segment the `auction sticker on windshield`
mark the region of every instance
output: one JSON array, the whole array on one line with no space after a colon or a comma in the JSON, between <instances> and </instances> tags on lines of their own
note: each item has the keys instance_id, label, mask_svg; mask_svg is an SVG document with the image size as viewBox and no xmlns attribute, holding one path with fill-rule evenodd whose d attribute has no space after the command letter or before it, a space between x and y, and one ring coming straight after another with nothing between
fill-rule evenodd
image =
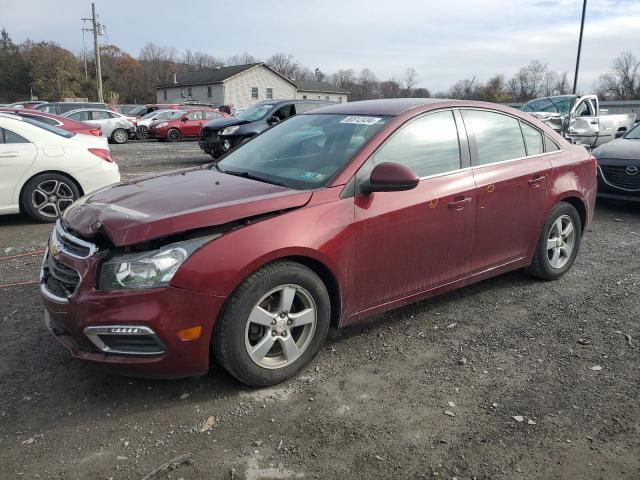
<instances>
[{"instance_id":1,"label":"auction sticker on windshield","mask_svg":"<svg viewBox=\"0 0 640 480\"><path fill-rule=\"evenodd\" d=\"M360 116L349 116L340 121L340 123L347 124L372 125L376 123L382 119L380 117Z\"/></svg>"}]
</instances>

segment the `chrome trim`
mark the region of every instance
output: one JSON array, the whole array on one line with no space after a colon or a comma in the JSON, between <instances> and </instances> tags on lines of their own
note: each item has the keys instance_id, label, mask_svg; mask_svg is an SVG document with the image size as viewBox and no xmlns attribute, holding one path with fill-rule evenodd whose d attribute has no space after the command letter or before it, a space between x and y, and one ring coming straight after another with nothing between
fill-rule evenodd
<instances>
[{"instance_id":1,"label":"chrome trim","mask_svg":"<svg viewBox=\"0 0 640 480\"><path fill-rule=\"evenodd\" d=\"M83 332L88 339L100 350L105 353L114 354L133 355L146 356L163 354L165 351L163 343L153 330L149 327L137 325L109 325L105 326L92 326L83 328ZM113 349L106 345L98 336L101 335L120 335L124 336L131 335L145 335L153 337L157 343L160 350L152 352L146 352L132 351ZM113 332L114 328L116 330L134 330L130 332L123 331L121 332Z\"/></svg>"},{"instance_id":2,"label":"chrome trim","mask_svg":"<svg viewBox=\"0 0 640 480\"><path fill-rule=\"evenodd\" d=\"M98 247L94 244L81 239L74 236L65 231L62 226L59 219L56 223L52 233L51 240L55 243L58 250L62 251L67 255L74 258L82 260L90 257L98 251ZM60 240L60 236L66 239L71 243L73 243L81 247L88 248L89 250L89 254L85 256L78 255L66 250Z\"/></svg>"},{"instance_id":3,"label":"chrome trim","mask_svg":"<svg viewBox=\"0 0 640 480\"><path fill-rule=\"evenodd\" d=\"M609 186L616 189L629 192L636 192L640 191L640 188L636 189L630 189L622 187L619 186L611 183L607 180L602 169L600 165L598 163L597 167L601 177L604 182Z\"/></svg>"}]
</instances>

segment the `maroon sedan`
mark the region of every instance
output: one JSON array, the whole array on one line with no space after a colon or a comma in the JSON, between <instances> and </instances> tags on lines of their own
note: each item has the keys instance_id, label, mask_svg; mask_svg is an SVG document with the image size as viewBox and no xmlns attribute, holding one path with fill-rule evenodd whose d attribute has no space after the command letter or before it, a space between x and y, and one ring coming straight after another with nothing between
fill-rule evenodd
<instances>
[{"instance_id":1,"label":"maroon sedan","mask_svg":"<svg viewBox=\"0 0 640 480\"><path fill-rule=\"evenodd\" d=\"M27 118L60 128L73 133L84 134L98 136L102 135L101 129L99 127L71 119L52 114L42 112L25 108L16 109L12 108L0 108L0 111L14 114L22 117Z\"/></svg>"},{"instance_id":2,"label":"maroon sedan","mask_svg":"<svg viewBox=\"0 0 640 480\"><path fill-rule=\"evenodd\" d=\"M155 138L161 141L179 142L184 138L199 138L201 129L203 125L211 120L230 116L215 109L207 108L193 108L185 106L183 110L176 110L174 114L167 118L153 123L149 126L147 134L148 138Z\"/></svg>"},{"instance_id":3,"label":"maroon sedan","mask_svg":"<svg viewBox=\"0 0 640 480\"><path fill-rule=\"evenodd\" d=\"M309 362L320 349L329 328L345 326L382 312L521 267L532 275L549 281L559 278L570 269L579 250L581 237L592 217L596 193L596 161L582 146L573 146L540 121L510 108L479 102L413 99L397 99L347 103L318 109L283 121L212 165L119 184L82 198L67 210L63 219L55 226L43 264L41 289L48 328L76 357L132 375L176 377L205 373L213 357L240 381L256 386L272 385L291 377Z\"/></svg>"}]
</instances>

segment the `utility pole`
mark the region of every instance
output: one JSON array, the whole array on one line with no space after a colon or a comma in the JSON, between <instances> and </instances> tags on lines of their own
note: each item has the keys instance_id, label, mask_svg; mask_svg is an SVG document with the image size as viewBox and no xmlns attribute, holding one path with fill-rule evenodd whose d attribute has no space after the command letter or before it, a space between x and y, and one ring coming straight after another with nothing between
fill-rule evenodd
<instances>
[{"instance_id":1,"label":"utility pole","mask_svg":"<svg viewBox=\"0 0 640 480\"><path fill-rule=\"evenodd\" d=\"M96 71L98 102L102 103L104 102L101 72L100 53L98 41L98 36L103 35L102 30L104 26L97 22L95 5L92 1L92 18L82 18L83 21L90 21L93 27L89 28L83 28L83 30L92 32L94 39L94 48Z\"/></svg>"},{"instance_id":2,"label":"utility pole","mask_svg":"<svg viewBox=\"0 0 640 480\"><path fill-rule=\"evenodd\" d=\"M582 15L580 31L578 47L576 63L574 78L573 93L575 95L577 91L578 76L581 52L585 19L586 10L587 4L587 0L584 0L583 3Z\"/></svg>"}]
</instances>

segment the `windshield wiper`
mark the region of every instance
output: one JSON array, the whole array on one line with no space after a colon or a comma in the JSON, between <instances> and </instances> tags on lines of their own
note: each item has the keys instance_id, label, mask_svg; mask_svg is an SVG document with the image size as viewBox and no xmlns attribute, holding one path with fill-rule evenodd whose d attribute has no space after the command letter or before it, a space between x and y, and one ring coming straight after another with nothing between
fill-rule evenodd
<instances>
[{"instance_id":1,"label":"windshield wiper","mask_svg":"<svg viewBox=\"0 0 640 480\"><path fill-rule=\"evenodd\" d=\"M228 170L220 170L226 174L233 175L262 182L276 185L285 187L287 186L283 183L268 179L252 174L247 171L235 171L226 169ZM216 164L216 168L220 169Z\"/></svg>"}]
</instances>

